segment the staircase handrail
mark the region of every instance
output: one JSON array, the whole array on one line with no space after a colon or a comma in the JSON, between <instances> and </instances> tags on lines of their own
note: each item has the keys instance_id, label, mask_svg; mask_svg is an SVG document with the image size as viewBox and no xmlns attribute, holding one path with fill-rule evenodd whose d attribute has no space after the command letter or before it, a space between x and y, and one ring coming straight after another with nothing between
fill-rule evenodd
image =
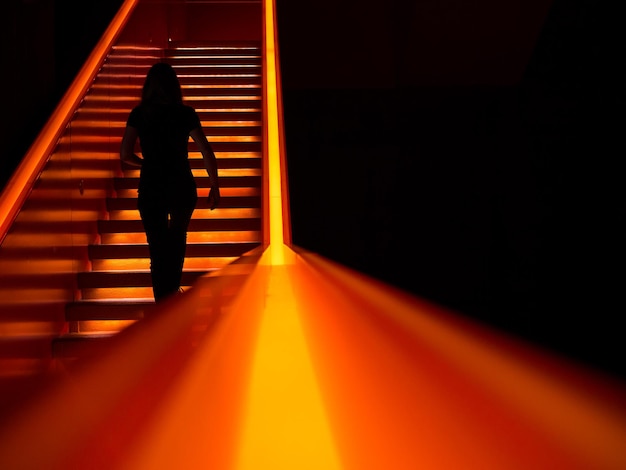
<instances>
[{"instance_id":1,"label":"staircase handrail","mask_svg":"<svg viewBox=\"0 0 626 470\"><path fill-rule=\"evenodd\" d=\"M276 162L279 172L274 176L280 179L278 183L280 187L280 196L282 223L282 242L289 247L292 243L288 175L287 166L281 78L276 9L275 1L263 0L263 74L263 97L262 101L263 119L263 187L263 236L265 245L270 242L270 191L269 187L270 173L270 150L278 153ZM277 138L277 148L271 150L270 139ZM268 112L270 100L273 100L272 112ZM274 120L271 131L269 120Z\"/></svg>"}]
</instances>

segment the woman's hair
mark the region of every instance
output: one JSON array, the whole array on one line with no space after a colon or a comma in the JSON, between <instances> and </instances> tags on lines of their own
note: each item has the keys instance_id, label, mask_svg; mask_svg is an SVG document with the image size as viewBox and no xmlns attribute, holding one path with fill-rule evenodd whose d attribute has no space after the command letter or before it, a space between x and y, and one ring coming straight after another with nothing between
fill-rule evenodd
<instances>
[{"instance_id":1,"label":"woman's hair","mask_svg":"<svg viewBox=\"0 0 626 470\"><path fill-rule=\"evenodd\" d=\"M147 103L172 104L182 104L183 101L181 87L177 76L171 65L163 62L160 62L153 65L150 69L147 75L143 86L142 95L142 102Z\"/></svg>"}]
</instances>

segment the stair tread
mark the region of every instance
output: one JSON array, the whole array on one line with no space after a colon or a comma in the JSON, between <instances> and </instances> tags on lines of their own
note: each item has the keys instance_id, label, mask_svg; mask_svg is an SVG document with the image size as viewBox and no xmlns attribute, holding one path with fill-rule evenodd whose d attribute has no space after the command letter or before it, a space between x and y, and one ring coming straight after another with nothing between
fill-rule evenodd
<instances>
[{"instance_id":1,"label":"stair tread","mask_svg":"<svg viewBox=\"0 0 626 470\"><path fill-rule=\"evenodd\" d=\"M65 333L52 340L52 357L56 359L67 360L74 360L87 357L99 351L98 347L101 346L102 342L112 338L119 332L117 331L112 331L108 332L95 332Z\"/></svg>"},{"instance_id":2,"label":"stair tread","mask_svg":"<svg viewBox=\"0 0 626 470\"><path fill-rule=\"evenodd\" d=\"M256 242L229 242L227 243L193 243L187 244L186 255L187 258L198 257L227 257L240 256L246 252L260 245ZM149 252L147 243L129 243L127 244L94 244L89 246L89 255L92 260L101 258L114 259L145 257L149 257Z\"/></svg>"},{"instance_id":3,"label":"stair tread","mask_svg":"<svg viewBox=\"0 0 626 470\"><path fill-rule=\"evenodd\" d=\"M152 287L151 274L149 268L144 270L122 271L103 270L101 271L86 271L77 273L77 284L80 289L97 288L105 288L144 287ZM183 269L181 285L192 285L198 278L216 270L216 269L197 270Z\"/></svg>"},{"instance_id":4,"label":"stair tread","mask_svg":"<svg viewBox=\"0 0 626 470\"><path fill-rule=\"evenodd\" d=\"M220 199L219 209L238 208L259 208L261 204L261 196L225 196ZM111 211L116 210L133 210L137 208L137 197L111 197L106 200L106 208ZM208 199L199 197L195 207L196 210L201 209L209 209L209 204ZM83 201L83 205L90 206L90 201ZM103 201L99 201L100 205ZM91 205L95 205L93 202Z\"/></svg>"},{"instance_id":5,"label":"stair tread","mask_svg":"<svg viewBox=\"0 0 626 470\"><path fill-rule=\"evenodd\" d=\"M109 332L79 332L75 333L65 333L61 335L54 339L55 342L63 341L67 342L72 341L81 341L88 340L109 338L115 335L115 333Z\"/></svg>"},{"instance_id":6,"label":"stair tread","mask_svg":"<svg viewBox=\"0 0 626 470\"><path fill-rule=\"evenodd\" d=\"M100 320L134 320L142 318L144 310L154 305L154 301L147 299L86 299L72 302L66 305L66 320L71 321Z\"/></svg>"},{"instance_id":7,"label":"stair tread","mask_svg":"<svg viewBox=\"0 0 626 470\"><path fill-rule=\"evenodd\" d=\"M192 219L189 225L188 232L201 231L226 231L249 230L260 230L261 226L261 221L259 217L250 217L252 218L238 219ZM143 221L136 219L129 220L98 220L99 233L140 232L144 232Z\"/></svg>"},{"instance_id":8,"label":"stair tread","mask_svg":"<svg viewBox=\"0 0 626 470\"><path fill-rule=\"evenodd\" d=\"M230 188L233 187L241 187L260 186L261 180L261 175L237 176L225 176L219 175L219 181L220 187ZM116 189L135 189L138 187L139 177L130 176L132 177L120 177L115 179L115 185ZM210 182L208 176L201 176L195 178L198 188L206 188L210 187Z\"/></svg>"}]
</instances>

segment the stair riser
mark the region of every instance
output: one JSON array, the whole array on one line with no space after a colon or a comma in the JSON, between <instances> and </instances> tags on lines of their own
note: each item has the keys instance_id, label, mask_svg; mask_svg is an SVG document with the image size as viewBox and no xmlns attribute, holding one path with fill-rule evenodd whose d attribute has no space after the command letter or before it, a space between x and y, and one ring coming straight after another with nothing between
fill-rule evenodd
<instances>
[{"instance_id":1,"label":"stair riser","mask_svg":"<svg viewBox=\"0 0 626 470\"><path fill-rule=\"evenodd\" d=\"M257 246L257 243L235 243L231 244L204 244L200 245L188 244L186 252L187 258L196 257L210 258L231 257L238 257ZM95 260L121 259L134 258L149 258L149 253L147 244L127 245L102 245L91 245L88 252L91 260L95 262Z\"/></svg>"}]
</instances>

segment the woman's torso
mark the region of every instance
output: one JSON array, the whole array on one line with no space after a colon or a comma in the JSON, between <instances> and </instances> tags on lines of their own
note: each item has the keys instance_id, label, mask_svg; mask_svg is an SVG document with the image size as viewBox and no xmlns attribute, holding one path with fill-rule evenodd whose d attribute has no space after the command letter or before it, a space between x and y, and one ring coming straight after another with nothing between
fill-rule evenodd
<instances>
[{"instance_id":1,"label":"woman's torso","mask_svg":"<svg viewBox=\"0 0 626 470\"><path fill-rule=\"evenodd\" d=\"M129 117L128 124L137 129L143 157L143 163L141 171L139 187L139 194L144 196L153 195L188 198L196 195L196 188L188 158L188 142L190 131L201 124L193 108L180 104L168 104L150 105L142 104L133 109Z\"/></svg>"}]
</instances>

